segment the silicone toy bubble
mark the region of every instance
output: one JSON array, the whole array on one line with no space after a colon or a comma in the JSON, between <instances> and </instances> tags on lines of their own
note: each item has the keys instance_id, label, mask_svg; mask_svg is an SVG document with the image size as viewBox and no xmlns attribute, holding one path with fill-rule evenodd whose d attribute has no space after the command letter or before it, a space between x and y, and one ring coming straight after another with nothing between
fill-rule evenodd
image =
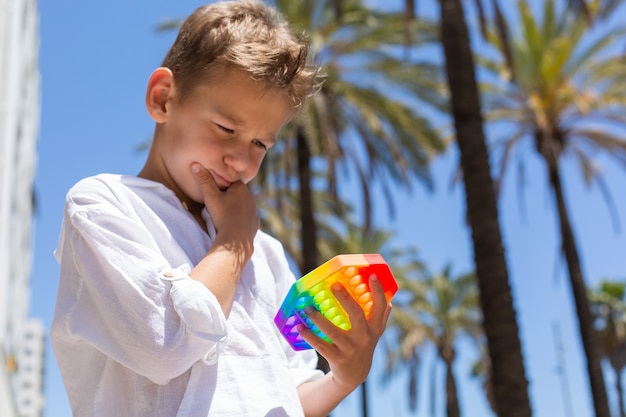
<instances>
[{"instance_id":1,"label":"silicone toy bubble","mask_svg":"<svg viewBox=\"0 0 626 417\"><path fill-rule=\"evenodd\" d=\"M369 277L374 273L382 285L388 303L398 290L398 286L389 267L380 254L349 254L336 256L297 280L291 287L274 319L275 323L283 336L296 351L313 348L302 338L297 329L299 324L303 324L320 337L328 341L332 342L307 316L305 309L310 306L316 309L327 319L343 330L349 330L351 326L348 315L340 303L331 291L331 287L337 282L341 283L361 307L368 318L373 303L369 285Z\"/></svg>"}]
</instances>

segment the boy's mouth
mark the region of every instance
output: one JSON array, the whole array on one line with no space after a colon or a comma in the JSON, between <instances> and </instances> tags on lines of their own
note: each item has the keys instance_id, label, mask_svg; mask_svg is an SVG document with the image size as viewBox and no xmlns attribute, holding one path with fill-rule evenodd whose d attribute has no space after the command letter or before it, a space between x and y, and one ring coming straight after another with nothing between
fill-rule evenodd
<instances>
[{"instance_id":1,"label":"boy's mouth","mask_svg":"<svg viewBox=\"0 0 626 417\"><path fill-rule=\"evenodd\" d=\"M232 183L221 176L214 171L210 171L216 184L220 191L225 191L229 188Z\"/></svg>"}]
</instances>

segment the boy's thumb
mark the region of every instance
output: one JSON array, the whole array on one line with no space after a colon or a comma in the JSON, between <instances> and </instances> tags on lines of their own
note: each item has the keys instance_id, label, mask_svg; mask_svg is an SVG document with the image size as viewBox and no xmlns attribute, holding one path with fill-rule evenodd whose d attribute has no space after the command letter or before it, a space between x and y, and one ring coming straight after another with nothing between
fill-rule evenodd
<instances>
[{"instance_id":1,"label":"boy's thumb","mask_svg":"<svg viewBox=\"0 0 626 417\"><path fill-rule=\"evenodd\" d=\"M206 180L207 174L207 173L199 163L194 163L190 166L192 171L196 177L202 180Z\"/></svg>"},{"instance_id":2,"label":"boy's thumb","mask_svg":"<svg viewBox=\"0 0 626 417\"><path fill-rule=\"evenodd\" d=\"M204 168L201 164L197 163L194 163L191 165L191 169L194 175L198 181L202 184L209 184L213 183L213 178L209 171Z\"/></svg>"}]
</instances>

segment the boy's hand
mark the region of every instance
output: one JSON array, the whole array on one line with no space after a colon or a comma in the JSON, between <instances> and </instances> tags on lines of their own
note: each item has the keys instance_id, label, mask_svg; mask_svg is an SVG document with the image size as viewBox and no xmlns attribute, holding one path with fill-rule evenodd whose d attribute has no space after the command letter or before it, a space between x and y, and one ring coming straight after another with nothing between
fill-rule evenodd
<instances>
[{"instance_id":1,"label":"boy's hand","mask_svg":"<svg viewBox=\"0 0 626 417\"><path fill-rule=\"evenodd\" d=\"M370 278L370 287L373 303L369 319L366 319L362 309L341 284L334 284L332 290L336 297L348 314L352 328L346 331L339 328L322 316L317 310L313 309L307 315L320 330L334 342L330 344L317 336L304 326L299 329L302 337L328 361L332 372L333 378L339 386L350 392L366 379L370 370L375 348L385 329L391 309L391 303L387 303L382 285L373 274Z\"/></svg>"},{"instance_id":2,"label":"boy's hand","mask_svg":"<svg viewBox=\"0 0 626 417\"><path fill-rule=\"evenodd\" d=\"M196 179L200 185L204 203L220 236L239 242L245 242L248 250L252 251L252 242L260 226L255 199L247 185L241 182L234 183L227 189L223 191L219 189L210 172L196 162L192 166L192 170Z\"/></svg>"},{"instance_id":3,"label":"boy's hand","mask_svg":"<svg viewBox=\"0 0 626 417\"><path fill-rule=\"evenodd\" d=\"M191 167L194 176L200 186L204 204L210 215L217 232L216 236L206 255L194 268L190 273L190 277L204 284L216 297L225 315L229 314L238 283L242 273L253 252L253 241L260 225L253 196L245 184L241 182L234 183L224 191L220 190L211 173L199 164L194 162Z\"/></svg>"}]
</instances>

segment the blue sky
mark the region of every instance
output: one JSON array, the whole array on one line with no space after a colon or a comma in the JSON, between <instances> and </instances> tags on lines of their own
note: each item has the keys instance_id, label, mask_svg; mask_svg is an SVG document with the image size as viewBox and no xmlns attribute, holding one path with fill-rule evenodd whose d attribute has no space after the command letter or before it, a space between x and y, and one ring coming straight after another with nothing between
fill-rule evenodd
<instances>
[{"instance_id":1,"label":"blue sky","mask_svg":"<svg viewBox=\"0 0 626 417\"><path fill-rule=\"evenodd\" d=\"M141 168L146 154L136 151L136 146L150 138L153 126L144 108L145 86L151 71L158 66L175 34L155 33L155 25L166 18L186 16L200 4L196 1L136 0L102 2L40 1L42 96L42 115L36 185L38 208L35 220L35 233L31 315L42 319L48 330L51 323L58 282L58 267L52 255L58 237L65 193L80 178L103 172L134 174ZM553 204L540 161L530 158L528 162L529 179L522 212L512 175L505 185L500 207L500 219L519 325L533 411L536 417L566 417L564 395L570 398L574 417L589 417L593 415L584 362L565 265L560 261L558 231ZM398 216L391 221L383 208L377 211L379 222L386 228L397 232L396 245L416 246L433 272L440 272L447 263L452 263L454 273L467 272L473 265L469 231L464 222L464 197L462 187L448 187L458 160L454 149L433 162L437 188L433 194L418 188L410 195L398 190ZM603 278L626 280L626 173L600 155L597 161L604 171L617 208L622 233L615 233L607 209L598 190L584 188L581 176L567 163L564 168L565 190L587 281L591 285ZM398 375L389 386L380 384L383 357L379 349L371 376L370 399L373 416L409 416L405 393L406 375ZM461 408L465 416L491 416L478 382L470 380L468 364L477 352L461 342L455 372L458 378ZM48 346L46 361L46 417L63 417L71 414L52 350ZM428 365L423 368L417 417L430 416ZM359 392L342 403L333 415L339 417L357 415ZM443 416L443 379L440 371L436 383L437 399L435 416ZM565 392L556 368L560 359L564 365L569 390ZM557 358L554 325L560 328L563 356ZM425 365L433 361L432 352L426 350ZM607 385L612 392L613 377L607 373ZM434 2L419 2L422 11Z\"/></svg>"}]
</instances>

